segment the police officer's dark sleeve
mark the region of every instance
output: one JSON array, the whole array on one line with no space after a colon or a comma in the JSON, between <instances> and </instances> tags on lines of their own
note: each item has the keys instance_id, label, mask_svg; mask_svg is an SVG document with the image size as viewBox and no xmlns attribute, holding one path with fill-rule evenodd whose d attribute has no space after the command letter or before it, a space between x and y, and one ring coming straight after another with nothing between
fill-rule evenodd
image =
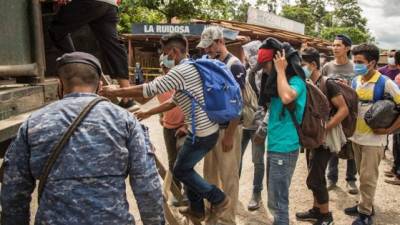
<instances>
[{"instance_id":1,"label":"police officer's dark sleeve","mask_svg":"<svg viewBox=\"0 0 400 225\"><path fill-rule=\"evenodd\" d=\"M128 122L128 131L130 134L127 141L129 153L129 170L130 184L138 204L141 219L144 225L158 225L165 224L163 208L163 197L158 173L155 164L154 155L146 141L145 133L140 124L136 119L133 119Z\"/></svg>"},{"instance_id":2,"label":"police officer's dark sleeve","mask_svg":"<svg viewBox=\"0 0 400 225\"><path fill-rule=\"evenodd\" d=\"M4 161L4 174L1 195L1 207L2 205L1 222L2 225L29 225L30 215L30 209L31 195L35 187L35 181L31 173L30 166L30 152L27 139L27 121L20 128L16 138L7 150Z\"/></svg>"}]
</instances>

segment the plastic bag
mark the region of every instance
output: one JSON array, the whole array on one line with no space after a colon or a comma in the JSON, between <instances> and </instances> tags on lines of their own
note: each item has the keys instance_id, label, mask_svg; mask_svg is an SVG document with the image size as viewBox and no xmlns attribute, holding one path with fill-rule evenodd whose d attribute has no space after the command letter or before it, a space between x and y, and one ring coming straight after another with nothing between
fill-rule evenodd
<instances>
[{"instance_id":1,"label":"plastic bag","mask_svg":"<svg viewBox=\"0 0 400 225\"><path fill-rule=\"evenodd\" d=\"M391 100L380 100L373 104L364 115L364 118L368 126L373 129L384 128L389 128L397 118L399 116L399 112L396 108L396 104Z\"/></svg>"},{"instance_id":2,"label":"plastic bag","mask_svg":"<svg viewBox=\"0 0 400 225\"><path fill-rule=\"evenodd\" d=\"M257 63L258 50L262 43L258 40L254 41L252 41L242 46L245 56L249 62L250 68L254 68Z\"/></svg>"},{"instance_id":3,"label":"plastic bag","mask_svg":"<svg viewBox=\"0 0 400 225\"><path fill-rule=\"evenodd\" d=\"M342 126L340 123L339 125L333 128L329 131L327 133L325 143L324 145L329 148L330 151L334 153L338 153L346 143L347 141L346 137L343 131Z\"/></svg>"}]
</instances>

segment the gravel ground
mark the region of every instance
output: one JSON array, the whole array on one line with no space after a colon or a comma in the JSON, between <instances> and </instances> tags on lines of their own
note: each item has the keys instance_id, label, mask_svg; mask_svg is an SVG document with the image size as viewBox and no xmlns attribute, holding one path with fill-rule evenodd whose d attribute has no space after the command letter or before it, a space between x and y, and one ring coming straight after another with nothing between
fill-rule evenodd
<instances>
[{"instance_id":1,"label":"gravel ground","mask_svg":"<svg viewBox=\"0 0 400 225\"><path fill-rule=\"evenodd\" d=\"M375 224L380 225L400 225L400 186L389 185L384 182L383 170L390 167L392 157L390 152L386 152L388 159L382 162L380 168L380 175L376 194L375 203L376 216L375 217ZM253 176L253 166L251 160L251 150L247 149L244 159L243 172L240 182L240 201L238 208L237 225L268 225L272 224L271 216L265 204L259 210L252 212L247 211L247 205L251 197ZM294 214L298 211L308 210L312 205L312 193L307 188L305 182L307 174L305 154L300 154L290 190L290 213L291 224L305 225L310 223L296 221ZM347 193L345 181L345 161L340 161L339 170L339 180L337 188L329 192L330 196L330 203L336 225L350 225L354 218L348 216L343 213L343 209L355 205L359 197L358 195L351 195ZM153 143L157 149L157 155L165 166L167 163L167 157L161 127L158 120L158 116L154 116L143 122L150 128L150 136ZM137 208L132 192L128 185L127 194L130 205L130 211L134 214L137 224L141 224ZM158 103L154 99L142 107L145 109L154 106ZM37 207L36 196L34 196L32 203L32 217ZM262 193L263 203L267 203L267 193L264 181L264 189ZM198 172L202 170L201 163L197 168Z\"/></svg>"}]
</instances>

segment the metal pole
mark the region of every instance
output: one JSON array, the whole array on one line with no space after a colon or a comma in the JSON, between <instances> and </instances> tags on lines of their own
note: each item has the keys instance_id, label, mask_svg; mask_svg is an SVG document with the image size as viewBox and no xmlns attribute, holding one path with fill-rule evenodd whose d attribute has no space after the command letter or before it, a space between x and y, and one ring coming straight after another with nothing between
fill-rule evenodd
<instances>
[{"instance_id":1,"label":"metal pole","mask_svg":"<svg viewBox=\"0 0 400 225\"><path fill-rule=\"evenodd\" d=\"M39 82L43 83L45 81L45 77L44 73L45 69L45 61L44 42L43 29L42 24L41 5L40 0L32 0L32 14L33 18L34 44L35 58L37 65L39 80Z\"/></svg>"},{"instance_id":2,"label":"metal pole","mask_svg":"<svg viewBox=\"0 0 400 225\"><path fill-rule=\"evenodd\" d=\"M38 76L38 67L37 63L31 63L33 64L15 65L0 65L0 77L3 76Z\"/></svg>"}]
</instances>

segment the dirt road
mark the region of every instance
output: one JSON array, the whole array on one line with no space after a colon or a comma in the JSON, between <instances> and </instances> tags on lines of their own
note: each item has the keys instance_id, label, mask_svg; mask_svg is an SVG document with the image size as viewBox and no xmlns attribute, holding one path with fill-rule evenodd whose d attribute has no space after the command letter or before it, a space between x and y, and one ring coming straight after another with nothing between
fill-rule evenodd
<instances>
[{"instance_id":1,"label":"dirt road","mask_svg":"<svg viewBox=\"0 0 400 225\"><path fill-rule=\"evenodd\" d=\"M400 225L400 186L389 185L384 182L383 170L389 168L390 160L384 160L381 164L379 182L376 195L375 204L376 215L375 218L375 224L380 225ZM242 177L240 181L240 202L238 208L237 225L268 225L272 224L270 215L265 204L262 208L257 211L251 212L247 211L247 204L251 196L253 176L253 166L251 160L250 149L247 149L244 159L244 164ZM312 205L312 194L307 188L305 184L307 174L305 157L302 153L298 160L290 191L290 214L291 224L305 225L311 223L303 222L297 222L294 215L297 211L308 210ZM358 195L354 196L347 193L345 182L345 161L340 161L340 167L338 187L330 192L330 203L336 225L350 225L354 218L347 216L343 213L343 209L354 205L358 199ZM165 166L167 164L167 156L163 140L162 129L159 123L158 116L154 116L142 122L149 127L151 140L157 149L157 155ZM141 224L140 219L133 195L128 187L127 194L131 207L130 211L134 214L137 224ZM157 104L157 101L151 101L142 107L146 109ZM264 180L263 201L266 204L267 197L266 186ZM36 199L34 198L32 204L32 212L33 216L37 208ZM387 152L387 156L391 160L391 153ZM198 171L202 171L201 163L198 168Z\"/></svg>"}]
</instances>

